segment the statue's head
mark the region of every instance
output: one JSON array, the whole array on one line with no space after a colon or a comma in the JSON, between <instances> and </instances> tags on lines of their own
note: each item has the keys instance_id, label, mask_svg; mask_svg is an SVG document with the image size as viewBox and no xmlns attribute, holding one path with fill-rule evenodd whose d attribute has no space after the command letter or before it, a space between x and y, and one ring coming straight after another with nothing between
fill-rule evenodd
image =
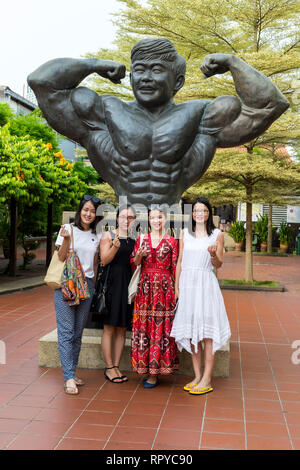
<instances>
[{"instance_id":1,"label":"statue's head","mask_svg":"<svg viewBox=\"0 0 300 470\"><path fill-rule=\"evenodd\" d=\"M178 54L176 49L172 42L164 38L150 39L144 39L136 43L132 49L131 54L131 71L130 78L133 91L137 101L146 107L151 107L166 103L175 95L184 84L186 67L186 63L184 58Z\"/></svg>"}]
</instances>

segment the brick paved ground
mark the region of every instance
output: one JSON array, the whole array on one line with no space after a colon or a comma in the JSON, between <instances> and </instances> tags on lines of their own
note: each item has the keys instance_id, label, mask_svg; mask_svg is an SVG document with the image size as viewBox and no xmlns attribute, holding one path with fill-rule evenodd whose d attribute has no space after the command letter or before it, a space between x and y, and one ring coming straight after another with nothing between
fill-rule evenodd
<instances>
[{"instance_id":1,"label":"brick paved ground","mask_svg":"<svg viewBox=\"0 0 300 470\"><path fill-rule=\"evenodd\" d=\"M223 291L226 306L232 330L231 347L231 371L229 379L213 379L214 392L202 397L192 396L181 390L188 377L177 375L162 379L160 386L152 390L144 390L137 374L129 373L129 382L121 385L108 383L100 370L81 370L80 375L87 383L76 397L66 396L62 389L61 369L38 368L38 339L56 327L52 293L46 286L13 294L0 296L0 339L5 341L7 349L7 365L0 365L0 449L11 449L208 449L300 449L300 366L292 363L292 343L300 338L300 257L278 257L254 256L254 275L256 279L276 279L286 285L288 291L283 293ZM243 278L244 257L237 253L226 253L224 265L219 274L220 278Z\"/></svg>"}]
</instances>

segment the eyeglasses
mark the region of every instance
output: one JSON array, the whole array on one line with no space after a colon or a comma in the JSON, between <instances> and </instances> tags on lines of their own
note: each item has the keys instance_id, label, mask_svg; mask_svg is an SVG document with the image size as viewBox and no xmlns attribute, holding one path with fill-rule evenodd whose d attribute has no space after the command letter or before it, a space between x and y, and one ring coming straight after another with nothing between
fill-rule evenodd
<instances>
[{"instance_id":1,"label":"eyeglasses","mask_svg":"<svg viewBox=\"0 0 300 470\"><path fill-rule=\"evenodd\" d=\"M97 204L100 203L100 199L97 197L96 196L84 195L82 199L85 201L89 201L91 200L95 203Z\"/></svg>"},{"instance_id":2,"label":"eyeglasses","mask_svg":"<svg viewBox=\"0 0 300 470\"><path fill-rule=\"evenodd\" d=\"M119 216L119 219L124 220L135 220L135 217L133 216Z\"/></svg>"}]
</instances>

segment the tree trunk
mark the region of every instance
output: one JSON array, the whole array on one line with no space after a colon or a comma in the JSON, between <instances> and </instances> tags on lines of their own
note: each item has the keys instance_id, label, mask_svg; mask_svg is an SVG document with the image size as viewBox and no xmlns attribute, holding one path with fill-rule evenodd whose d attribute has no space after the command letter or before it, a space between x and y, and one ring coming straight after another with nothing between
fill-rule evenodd
<instances>
[{"instance_id":1,"label":"tree trunk","mask_svg":"<svg viewBox=\"0 0 300 470\"><path fill-rule=\"evenodd\" d=\"M271 253L272 251L272 205L269 205L268 220L268 231L267 248L267 252Z\"/></svg>"},{"instance_id":2,"label":"tree trunk","mask_svg":"<svg viewBox=\"0 0 300 470\"><path fill-rule=\"evenodd\" d=\"M15 277L16 276L17 264L17 204L15 199L11 197L10 206L10 245L9 268L9 276Z\"/></svg>"},{"instance_id":3,"label":"tree trunk","mask_svg":"<svg viewBox=\"0 0 300 470\"><path fill-rule=\"evenodd\" d=\"M253 282L253 267L252 244L252 203L247 202L246 205L246 249L245 272L245 280L248 282ZM252 190L247 188L247 195L252 193Z\"/></svg>"},{"instance_id":4,"label":"tree trunk","mask_svg":"<svg viewBox=\"0 0 300 470\"><path fill-rule=\"evenodd\" d=\"M51 261L52 255L52 251L53 231L53 206L54 208L53 202L48 204L48 208L47 227L47 237L46 258L46 266L48 267Z\"/></svg>"}]
</instances>

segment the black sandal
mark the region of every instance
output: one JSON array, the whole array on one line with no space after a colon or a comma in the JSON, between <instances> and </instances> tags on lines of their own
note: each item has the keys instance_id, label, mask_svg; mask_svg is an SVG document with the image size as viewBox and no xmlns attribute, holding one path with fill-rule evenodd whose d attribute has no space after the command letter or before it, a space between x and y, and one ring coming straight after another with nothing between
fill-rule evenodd
<instances>
[{"instance_id":1,"label":"black sandal","mask_svg":"<svg viewBox=\"0 0 300 470\"><path fill-rule=\"evenodd\" d=\"M120 379L122 378L120 377L118 377L110 378L106 373L107 370L115 368L117 366L113 366L111 367L105 368L104 371L104 375L106 379L113 383L121 383L124 381Z\"/></svg>"},{"instance_id":2,"label":"black sandal","mask_svg":"<svg viewBox=\"0 0 300 470\"><path fill-rule=\"evenodd\" d=\"M128 377L125 375L123 375L118 378L122 379L122 382L127 382L128 381ZM113 366L114 368L118 368L119 370L119 366Z\"/></svg>"}]
</instances>

